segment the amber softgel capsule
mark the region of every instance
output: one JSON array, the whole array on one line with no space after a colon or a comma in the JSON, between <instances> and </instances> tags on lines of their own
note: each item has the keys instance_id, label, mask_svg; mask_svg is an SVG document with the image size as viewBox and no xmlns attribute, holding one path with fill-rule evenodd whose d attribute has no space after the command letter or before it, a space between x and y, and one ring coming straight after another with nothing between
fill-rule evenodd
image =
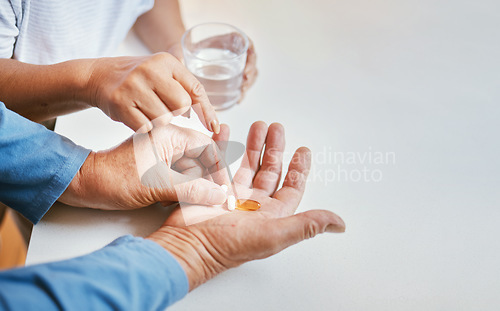
<instances>
[{"instance_id":1,"label":"amber softgel capsule","mask_svg":"<svg viewBox=\"0 0 500 311\"><path fill-rule=\"evenodd\" d=\"M246 211L255 211L259 209L260 209L261 205L260 203L254 200L246 199L240 199L236 200L236 208L237 210Z\"/></svg>"},{"instance_id":2,"label":"amber softgel capsule","mask_svg":"<svg viewBox=\"0 0 500 311\"><path fill-rule=\"evenodd\" d=\"M227 206L228 210L233 211L236 209L243 211L255 211L259 209L260 209L261 205L260 203L254 200L246 199L238 199L237 201L234 195L228 195L227 200ZM223 184L221 187L223 191L227 193L228 189L227 185Z\"/></svg>"}]
</instances>

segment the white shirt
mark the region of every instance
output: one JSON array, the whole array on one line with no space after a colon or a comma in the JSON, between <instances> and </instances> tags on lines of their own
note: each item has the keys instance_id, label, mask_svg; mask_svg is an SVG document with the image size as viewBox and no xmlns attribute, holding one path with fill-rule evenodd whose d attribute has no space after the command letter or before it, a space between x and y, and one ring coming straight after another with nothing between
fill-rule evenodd
<instances>
[{"instance_id":1,"label":"white shirt","mask_svg":"<svg viewBox=\"0 0 500 311\"><path fill-rule=\"evenodd\" d=\"M0 58L13 58L23 62L35 64L52 64L72 59L101 57L110 55L122 41L139 16L152 8L155 0L0 0Z\"/></svg>"}]
</instances>

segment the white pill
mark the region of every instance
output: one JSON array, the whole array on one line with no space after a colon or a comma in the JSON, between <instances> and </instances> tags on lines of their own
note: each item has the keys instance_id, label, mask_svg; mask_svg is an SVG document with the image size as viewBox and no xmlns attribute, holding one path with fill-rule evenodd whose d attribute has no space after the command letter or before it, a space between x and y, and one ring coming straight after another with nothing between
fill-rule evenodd
<instances>
[{"instance_id":1,"label":"white pill","mask_svg":"<svg viewBox=\"0 0 500 311\"><path fill-rule=\"evenodd\" d=\"M224 185L221 185L222 190L225 192L229 191L228 190L228 186L226 184L222 184Z\"/></svg>"},{"instance_id":2,"label":"white pill","mask_svg":"<svg viewBox=\"0 0 500 311\"><path fill-rule=\"evenodd\" d=\"M231 211L235 210L236 206L236 200L235 196L231 195L229 195L227 199L227 206L230 211Z\"/></svg>"}]
</instances>

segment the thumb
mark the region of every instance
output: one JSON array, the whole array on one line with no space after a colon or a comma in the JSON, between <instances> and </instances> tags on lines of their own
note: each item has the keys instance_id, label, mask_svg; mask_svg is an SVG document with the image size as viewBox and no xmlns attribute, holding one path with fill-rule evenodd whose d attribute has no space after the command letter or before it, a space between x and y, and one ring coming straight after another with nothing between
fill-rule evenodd
<instances>
[{"instance_id":1,"label":"thumb","mask_svg":"<svg viewBox=\"0 0 500 311\"><path fill-rule=\"evenodd\" d=\"M331 232L340 233L345 232L345 224L341 218L332 212L325 210L312 210L283 218L277 219L269 224L274 227L274 230L268 231L274 233L270 239L274 240L277 244L272 248L277 252L306 239L312 238L318 234L326 232Z\"/></svg>"},{"instance_id":2,"label":"thumb","mask_svg":"<svg viewBox=\"0 0 500 311\"><path fill-rule=\"evenodd\" d=\"M219 205L223 204L226 200L226 194L219 185L206 179L200 178L196 179L174 185L175 193L177 201L189 203L193 204L208 205Z\"/></svg>"}]
</instances>

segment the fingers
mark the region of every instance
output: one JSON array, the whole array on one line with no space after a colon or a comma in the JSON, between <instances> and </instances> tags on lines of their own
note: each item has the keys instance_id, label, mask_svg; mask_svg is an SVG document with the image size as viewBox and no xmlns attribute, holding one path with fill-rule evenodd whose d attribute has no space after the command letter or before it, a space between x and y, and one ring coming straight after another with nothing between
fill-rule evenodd
<instances>
[{"instance_id":1,"label":"fingers","mask_svg":"<svg viewBox=\"0 0 500 311\"><path fill-rule=\"evenodd\" d=\"M208 145L199 157L200 161L207 170L208 176L205 176L205 178L211 178L215 182L221 185L224 184L229 185L231 182L231 178L230 178L227 165L224 160L224 155L219 149L215 142L210 145Z\"/></svg>"},{"instance_id":2,"label":"fingers","mask_svg":"<svg viewBox=\"0 0 500 311\"><path fill-rule=\"evenodd\" d=\"M340 233L345 231L345 225L342 219L334 213L324 210L312 210L306 212L286 217L264 222L257 227L252 228L252 234L247 237L245 248L246 253L245 261L266 258L279 252L290 246L325 232L333 232Z\"/></svg>"},{"instance_id":3,"label":"fingers","mask_svg":"<svg viewBox=\"0 0 500 311\"><path fill-rule=\"evenodd\" d=\"M193 204L208 205L222 205L226 200L226 194L220 186L208 180L201 178L190 180L190 176L184 176L176 172L172 172L172 179L174 183L175 195L174 200ZM163 200L171 200L171 198L166 198Z\"/></svg>"},{"instance_id":4,"label":"fingers","mask_svg":"<svg viewBox=\"0 0 500 311\"><path fill-rule=\"evenodd\" d=\"M190 95L178 81L171 79L163 79L159 84L159 86L154 87L154 91L164 104L162 105L167 111L163 113L165 113L169 110L175 116L182 115L190 109L192 100ZM157 106L152 103L147 106Z\"/></svg>"},{"instance_id":5,"label":"fingers","mask_svg":"<svg viewBox=\"0 0 500 311\"><path fill-rule=\"evenodd\" d=\"M245 97L245 95L248 90L255 82L259 73L257 69L257 55L255 52L255 48L253 42L249 39L249 44L247 52L247 58L244 71L243 72L243 80L241 84L241 96L237 103L241 103Z\"/></svg>"},{"instance_id":6,"label":"fingers","mask_svg":"<svg viewBox=\"0 0 500 311\"><path fill-rule=\"evenodd\" d=\"M195 112L202 123L209 131L211 131L216 134L220 132L220 126L219 122L215 113L215 109L213 107L209 102L208 104L202 103L204 104L198 103L200 104L194 104L192 107Z\"/></svg>"},{"instance_id":7,"label":"fingers","mask_svg":"<svg viewBox=\"0 0 500 311\"><path fill-rule=\"evenodd\" d=\"M197 114L203 125L210 131L215 133L219 133L220 129L219 121L218 121L214 107L211 104L203 86L187 68L180 63L177 63L173 68L172 74L174 79L181 85L191 98L193 109Z\"/></svg>"},{"instance_id":8,"label":"fingers","mask_svg":"<svg viewBox=\"0 0 500 311\"><path fill-rule=\"evenodd\" d=\"M168 112L152 120L152 123L154 127L158 127L167 126L171 121L173 116L172 113Z\"/></svg>"},{"instance_id":9,"label":"fingers","mask_svg":"<svg viewBox=\"0 0 500 311\"><path fill-rule=\"evenodd\" d=\"M218 178L226 181L222 182L229 187L229 191L226 193L233 195L234 193L234 189L232 186L232 181L233 179L229 167L231 159L228 159L227 157L228 139L229 141L230 131L229 126L225 124L221 124L221 129L219 134L213 134L212 137L221 152L222 168L219 172L219 175L223 178Z\"/></svg>"},{"instance_id":10,"label":"fingers","mask_svg":"<svg viewBox=\"0 0 500 311\"><path fill-rule=\"evenodd\" d=\"M247 187L251 188L256 173L260 167L260 159L266 138L268 129L266 123L259 121L252 124L247 139L247 144L245 154L242 161L241 166L236 173L234 177L234 181Z\"/></svg>"},{"instance_id":11,"label":"fingers","mask_svg":"<svg viewBox=\"0 0 500 311\"><path fill-rule=\"evenodd\" d=\"M258 76L258 73L257 69L254 70L248 73L243 75L243 81L241 87L241 94L238 103L241 103L245 97L247 92L250 88L255 82Z\"/></svg>"},{"instance_id":12,"label":"fingers","mask_svg":"<svg viewBox=\"0 0 500 311\"><path fill-rule=\"evenodd\" d=\"M151 82L151 87L164 104L171 111L174 116L181 115L188 111L191 106L193 107L203 125L210 131L217 133L219 132L219 123L213 106L211 105L207 95L202 85L188 69L177 59L173 56L167 53L158 53L152 56L156 60L167 64L167 68L171 70L171 76L167 75L166 72L156 72Z\"/></svg>"},{"instance_id":13,"label":"fingers","mask_svg":"<svg viewBox=\"0 0 500 311\"><path fill-rule=\"evenodd\" d=\"M216 133L220 130L218 121L214 110L202 85L188 69L177 59L173 55L164 52L145 57L120 57L105 59L100 59L94 62L92 78L89 84L95 99L90 99L93 104L101 109L113 119L124 123L135 131L151 121L166 114L181 115L188 111L192 105L204 126L209 130Z\"/></svg>"},{"instance_id":14,"label":"fingers","mask_svg":"<svg viewBox=\"0 0 500 311\"><path fill-rule=\"evenodd\" d=\"M158 154L153 170L148 168L148 174L144 173L141 179L142 184L151 187L155 201L180 201L194 204L211 205L220 205L226 200L226 194L219 185L230 183L230 177L223 175L224 171L219 167L221 154L214 142L208 136L193 130L171 125L167 127L153 129L149 136L156 136L152 140L153 150L157 150ZM174 150L177 154L171 154ZM171 163L171 169L167 163Z\"/></svg>"},{"instance_id":15,"label":"fingers","mask_svg":"<svg viewBox=\"0 0 500 311\"><path fill-rule=\"evenodd\" d=\"M247 51L247 58L245 68L243 74L243 79L241 87L241 94L240 98L238 102L241 102L249 88L254 84L256 80L258 75L258 71L256 66L257 58L253 42L249 38L249 47Z\"/></svg>"},{"instance_id":16,"label":"fingers","mask_svg":"<svg viewBox=\"0 0 500 311\"><path fill-rule=\"evenodd\" d=\"M145 133L152 129L153 126L150 120L146 117L142 111L137 108L132 108L127 111L127 113L122 114L118 121L123 123L129 127L134 131L139 131Z\"/></svg>"},{"instance_id":17,"label":"fingers","mask_svg":"<svg viewBox=\"0 0 500 311\"><path fill-rule=\"evenodd\" d=\"M278 123L274 123L269 126L265 144L265 150L262 159L262 163L260 168L256 174L253 182L254 188L262 190L269 196L275 193L281 178L283 154L285 146L285 132L283 126Z\"/></svg>"},{"instance_id":18,"label":"fingers","mask_svg":"<svg viewBox=\"0 0 500 311\"><path fill-rule=\"evenodd\" d=\"M183 157L174 163L174 164L172 168L174 170L181 173L181 174L190 176L194 179L195 178L203 178L205 174L206 176L206 171L204 167L200 162L199 160L185 157Z\"/></svg>"},{"instance_id":19,"label":"fingers","mask_svg":"<svg viewBox=\"0 0 500 311\"><path fill-rule=\"evenodd\" d=\"M224 177L228 176L230 182L232 178L231 178L229 169L228 165L232 163L227 162L226 152L227 150L229 137L230 135L230 130L228 125L226 124L221 124L220 131L221 132L217 134L213 133L212 138L218 147L221 154L220 159L221 159L223 164L222 173ZM228 185L228 183L224 184Z\"/></svg>"},{"instance_id":20,"label":"fingers","mask_svg":"<svg viewBox=\"0 0 500 311\"><path fill-rule=\"evenodd\" d=\"M325 210L313 210L283 218L276 219L272 224L276 229L272 231L277 235L275 238L278 242L278 244L285 245L285 247L295 244L303 240L311 238L318 234L326 232L339 233L345 232L346 227L344 221L337 215L332 212Z\"/></svg>"},{"instance_id":21,"label":"fingers","mask_svg":"<svg viewBox=\"0 0 500 311\"><path fill-rule=\"evenodd\" d=\"M213 134L212 137L219 149L222 154L222 159L226 161L225 164L227 165L232 164L227 162L228 161L226 152L227 152L228 145L229 143L228 142L230 134L229 126L225 124L221 124L220 134Z\"/></svg>"},{"instance_id":22,"label":"fingers","mask_svg":"<svg viewBox=\"0 0 500 311\"><path fill-rule=\"evenodd\" d=\"M129 112L122 114L124 118L123 122L135 131L136 131L147 123L146 129L151 130L151 124L155 126L164 126L171 122L172 114L171 109L175 115L179 114L184 110L189 109L190 99L186 92L178 85L178 89L169 91L173 96L164 97L162 98L152 90L145 89L136 100L134 100L136 107L129 109ZM177 106L182 100L179 95L183 92L188 98L187 106L182 109ZM168 102L170 106L168 108L164 102ZM181 110L174 111L174 108L177 108Z\"/></svg>"},{"instance_id":23,"label":"fingers","mask_svg":"<svg viewBox=\"0 0 500 311\"><path fill-rule=\"evenodd\" d=\"M210 179L219 184L230 184L231 180L224 160L224 156L214 141L207 136L197 131L179 128L180 131L175 135L176 139L180 139L176 144L185 146L183 151L182 149L180 154L175 154L172 158L176 165L179 160L183 157L185 157L198 160L206 170L203 172L205 173L204 178ZM229 135L227 126L225 126L225 134L221 135Z\"/></svg>"},{"instance_id":24,"label":"fingers","mask_svg":"<svg viewBox=\"0 0 500 311\"><path fill-rule=\"evenodd\" d=\"M309 149L305 147L301 147L295 152L289 165L288 171L283 183L283 187L275 193L273 197L284 203L290 215L294 213L300 201L305 190L306 183L311 163L311 153Z\"/></svg>"},{"instance_id":25,"label":"fingers","mask_svg":"<svg viewBox=\"0 0 500 311\"><path fill-rule=\"evenodd\" d=\"M226 142L229 140L230 132L229 126L226 124L221 124L220 127L220 132L218 133L214 133L212 136L212 138L217 144L223 153L224 151L225 153L225 148L221 148L223 147L221 146L226 147L228 146L225 144L219 144L219 142Z\"/></svg>"}]
</instances>

